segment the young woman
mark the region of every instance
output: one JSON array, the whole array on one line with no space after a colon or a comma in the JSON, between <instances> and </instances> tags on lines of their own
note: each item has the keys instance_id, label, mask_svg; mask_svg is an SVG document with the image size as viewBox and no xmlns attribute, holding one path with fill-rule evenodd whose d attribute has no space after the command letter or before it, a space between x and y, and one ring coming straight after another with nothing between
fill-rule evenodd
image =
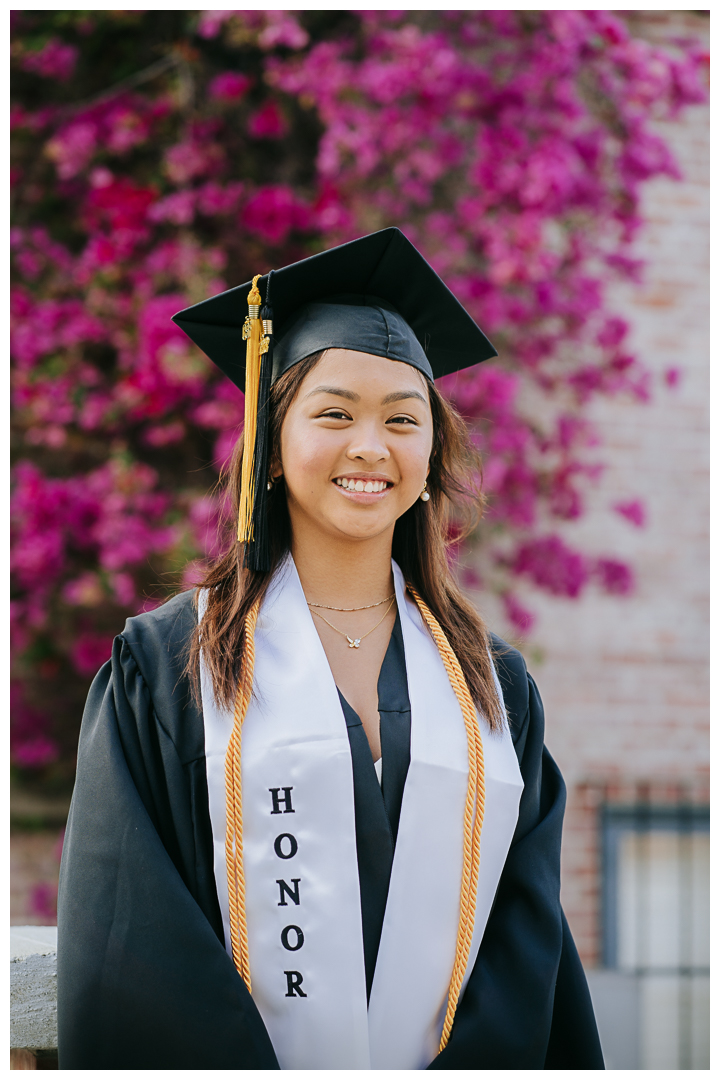
<instances>
[{"instance_id":1,"label":"young woman","mask_svg":"<svg viewBox=\"0 0 720 1080\"><path fill-rule=\"evenodd\" d=\"M468 482L475 462L463 423L435 389L433 379L496 354L483 334L405 237L391 228L253 281L246 322L238 288L180 313L175 320L246 393L245 434L228 478L239 517L239 538L210 569L202 586L128 622L91 690L81 732L77 780L64 848L59 907L59 1044L61 1068L478 1069L604 1068L587 987L559 901L559 857L565 787L544 747L541 700L519 654L489 632L452 580L446 557L448 508L479 499ZM247 364L241 362L240 334L247 342Z\"/></svg>"}]
</instances>

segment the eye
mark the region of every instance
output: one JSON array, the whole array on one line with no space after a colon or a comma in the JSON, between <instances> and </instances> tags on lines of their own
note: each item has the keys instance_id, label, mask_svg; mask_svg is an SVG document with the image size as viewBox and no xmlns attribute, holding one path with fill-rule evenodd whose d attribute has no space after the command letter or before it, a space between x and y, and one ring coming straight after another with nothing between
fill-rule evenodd
<instances>
[{"instance_id":1,"label":"eye","mask_svg":"<svg viewBox=\"0 0 720 1080\"><path fill-rule=\"evenodd\" d=\"M350 420L351 418L348 413L343 410L337 409L332 409L320 414L319 418L329 418L341 420Z\"/></svg>"},{"instance_id":2,"label":"eye","mask_svg":"<svg viewBox=\"0 0 720 1080\"><path fill-rule=\"evenodd\" d=\"M395 416L386 421L387 424L401 424L417 426L417 421L412 417L404 415Z\"/></svg>"}]
</instances>

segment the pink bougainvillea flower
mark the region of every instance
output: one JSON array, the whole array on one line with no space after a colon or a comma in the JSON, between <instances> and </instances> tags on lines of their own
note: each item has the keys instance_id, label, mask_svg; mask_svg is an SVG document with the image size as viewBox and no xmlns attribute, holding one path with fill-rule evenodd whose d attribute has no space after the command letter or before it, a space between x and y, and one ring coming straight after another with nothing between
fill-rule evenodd
<instances>
[{"instance_id":1,"label":"pink bougainvillea flower","mask_svg":"<svg viewBox=\"0 0 720 1080\"><path fill-rule=\"evenodd\" d=\"M55 164L59 178L65 180L74 177L86 168L96 151L100 134L99 125L91 119L75 121L59 131L45 146L45 153Z\"/></svg>"},{"instance_id":2,"label":"pink bougainvillea flower","mask_svg":"<svg viewBox=\"0 0 720 1080\"><path fill-rule=\"evenodd\" d=\"M626 596L632 593L635 585L633 572L630 567L626 564L614 559L598 559L595 564L594 574L603 590L612 595Z\"/></svg>"},{"instance_id":3,"label":"pink bougainvillea flower","mask_svg":"<svg viewBox=\"0 0 720 1080\"><path fill-rule=\"evenodd\" d=\"M78 47L62 42L56 38L51 38L38 51L26 54L21 61L21 66L24 70L48 79L55 79L61 82L67 81L73 75L79 54Z\"/></svg>"},{"instance_id":4,"label":"pink bougainvillea flower","mask_svg":"<svg viewBox=\"0 0 720 1080\"><path fill-rule=\"evenodd\" d=\"M57 909L58 889L57 884L50 882L42 882L33 886L30 896L30 908L35 916L42 918L43 922L49 925L55 925L57 921Z\"/></svg>"},{"instance_id":5,"label":"pink bougainvillea flower","mask_svg":"<svg viewBox=\"0 0 720 1080\"><path fill-rule=\"evenodd\" d=\"M211 98L218 100L231 102L240 100L246 94L253 84L252 78L240 72L227 71L215 76L208 85L208 93Z\"/></svg>"},{"instance_id":6,"label":"pink bougainvillea flower","mask_svg":"<svg viewBox=\"0 0 720 1080\"><path fill-rule=\"evenodd\" d=\"M85 607L97 607L105 600L106 594L98 574L93 571L86 571L76 578L67 582L63 588L62 593L63 599L70 604Z\"/></svg>"},{"instance_id":7,"label":"pink bougainvillea flower","mask_svg":"<svg viewBox=\"0 0 720 1080\"><path fill-rule=\"evenodd\" d=\"M107 635L96 635L92 633L86 633L80 635L73 644L71 651L71 659L74 666L80 675L94 675L105 662L111 657L113 638Z\"/></svg>"},{"instance_id":8,"label":"pink bougainvillea flower","mask_svg":"<svg viewBox=\"0 0 720 1080\"><path fill-rule=\"evenodd\" d=\"M636 527L641 528L646 524L646 509L644 504L640 500L636 499L623 502L614 503L613 509L619 514Z\"/></svg>"},{"instance_id":9,"label":"pink bougainvillea flower","mask_svg":"<svg viewBox=\"0 0 720 1080\"><path fill-rule=\"evenodd\" d=\"M146 429L143 438L147 445L155 447L162 447L181 441L186 433L185 425L180 421L173 421L167 424L154 425Z\"/></svg>"},{"instance_id":10,"label":"pink bougainvillea flower","mask_svg":"<svg viewBox=\"0 0 720 1080\"><path fill-rule=\"evenodd\" d=\"M137 349L133 354L132 365L141 370L145 368L150 369L162 362L162 352L172 345L176 346L174 355L176 375L170 373L170 377L176 379L188 374L192 380L196 382L205 365L191 364L187 371L182 371L182 359L188 356L187 336L172 322L172 315L182 308L184 299L181 295L173 293L151 298L144 306L138 319Z\"/></svg>"},{"instance_id":11,"label":"pink bougainvillea flower","mask_svg":"<svg viewBox=\"0 0 720 1080\"><path fill-rule=\"evenodd\" d=\"M246 186L241 182L232 182L222 185L214 181L209 181L200 187L195 189L195 196L197 209L202 215L212 216L230 213L237 209Z\"/></svg>"},{"instance_id":12,"label":"pink bougainvillea flower","mask_svg":"<svg viewBox=\"0 0 720 1080\"><path fill-rule=\"evenodd\" d=\"M302 49L307 45L310 39L308 34L291 12L278 10L269 10L263 13L266 24L258 36L258 42L263 49L270 49L280 45L293 49Z\"/></svg>"},{"instance_id":13,"label":"pink bougainvillea flower","mask_svg":"<svg viewBox=\"0 0 720 1080\"><path fill-rule=\"evenodd\" d=\"M135 582L130 574L123 572L119 572L109 575L109 582L117 603L124 607L129 607L133 606L136 600L136 593Z\"/></svg>"},{"instance_id":14,"label":"pink bougainvillea flower","mask_svg":"<svg viewBox=\"0 0 720 1080\"><path fill-rule=\"evenodd\" d=\"M20 290L13 290L14 319L11 336L11 352L16 363L22 367L33 367L39 358L55 351L69 349L83 342L97 342L104 339L105 328L100 320L89 313L78 299L50 299L37 302Z\"/></svg>"},{"instance_id":15,"label":"pink bougainvillea flower","mask_svg":"<svg viewBox=\"0 0 720 1080\"><path fill-rule=\"evenodd\" d=\"M330 237L347 231L352 225L353 217L339 191L331 183L321 182L318 196L313 207L313 217L317 228Z\"/></svg>"},{"instance_id":16,"label":"pink bougainvillea flower","mask_svg":"<svg viewBox=\"0 0 720 1080\"><path fill-rule=\"evenodd\" d=\"M27 739L17 741L12 748L11 755L13 762L20 767L28 769L37 769L42 768L56 760L59 755L59 748L57 742L45 735L37 735Z\"/></svg>"},{"instance_id":17,"label":"pink bougainvillea flower","mask_svg":"<svg viewBox=\"0 0 720 1080\"><path fill-rule=\"evenodd\" d=\"M196 192L191 190L182 190L168 195L154 203L148 210L148 219L156 222L167 221L177 225L186 225L192 222L195 210Z\"/></svg>"},{"instance_id":18,"label":"pink bougainvillea flower","mask_svg":"<svg viewBox=\"0 0 720 1080\"><path fill-rule=\"evenodd\" d=\"M221 432L215 442L213 456L214 467L220 472L227 468L231 460L238 436L236 430L229 429Z\"/></svg>"},{"instance_id":19,"label":"pink bougainvillea flower","mask_svg":"<svg viewBox=\"0 0 720 1080\"><path fill-rule=\"evenodd\" d=\"M282 138L289 132L289 125L278 104L274 99L269 99L255 112L251 116L248 122L248 132L253 138L278 139Z\"/></svg>"},{"instance_id":20,"label":"pink bougainvillea flower","mask_svg":"<svg viewBox=\"0 0 720 1080\"><path fill-rule=\"evenodd\" d=\"M534 584L554 594L574 598L580 595L590 576L590 569L586 557L570 548L556 535L528 541L519 546L512 561L512 569L516 574L529 577Z\"/></svg>"},{"instance_id":21,"label":"pink bougainvillea flower","mask_svg":"<svg viewBox=\"0 0 720 1080\"><path fill-rule=\"evenodd\" d=\"M91 170L88 179L92 188L102 188L107 187L114 182L114 175L106 166L99 166Z\"/></svg>"},{"instance_id":22,"label":"pink bougainvillea flower","mask_svg":"<svg viewBox=\"0 0 720 1080\"><path fill-rule=\"evenodd\" d=\"M261 237L270 244L279 244L286 240L292 230L304 231L311 227L311 210L305 201L298 197L292 189L285 185L268 185L259 190L246 203L241 215L241 223L250 232Z\"/></svg>"},{"instance_id":23,"label":"pink bougainvillea flower","mask_svg":"<svg viewBox=\"0 0 720 1080\"><path fill-rule=\"evenodd\" d=\"M502 595L504 611L507 618L515 630L521 634L526 634L530 632L535 622L535 618L534 614L522 605L512 592L507 592Z\"/></svg>"},{"instance_id":24,"label":"pink bougainvillea flower","mask_svg":"<svg viewBox=\"0 0 720 1080\"><path fill-rule=\"evenodd\" d=\"M204 175L213 168L218 156L218 148L202 144L192 140L186 140L169 148L165 153L164 166L165 171L170 181L176 184L184 184L200 176Z\"/></svg>"},{"instance_id":25,"label":"pink bougainvillea flower","mask_svg":"<svg viewBox=\"0 0 720 1080\"><path fill-rule=\"evenodd\" d=\"M482 578L475 568L466 566L463 566L460 571L460 577L462 582L465 587L473 589L478 589L482 587L483 583Z\"/></svg>"},{"instance_id":26,"label":"pink bougainvillea flower","mask_svg":"<svg viewBox=\"0 0 720 1080\"><path fill-rule=\"evenodd\" d=\"M138 185L126 178L118 178L93 189L85 201L83 211L86 227L90 232L104 227L109 228L116 232L120 230L136 230L145 225L148 210L158 195L154 188Z\"/></svg>"},{"instance_id":27,"label":"pink bougainvillea flower","mask_svg":"<svg viewBox=\"0 0 720 1080\"><path fill-rule=\"evenodd\" d=\"M197 30L198 34L205 39L211 39L217 36L226 21L237 13L233 11L206 10L200 13Z\"/></svg>"}]
</instances>

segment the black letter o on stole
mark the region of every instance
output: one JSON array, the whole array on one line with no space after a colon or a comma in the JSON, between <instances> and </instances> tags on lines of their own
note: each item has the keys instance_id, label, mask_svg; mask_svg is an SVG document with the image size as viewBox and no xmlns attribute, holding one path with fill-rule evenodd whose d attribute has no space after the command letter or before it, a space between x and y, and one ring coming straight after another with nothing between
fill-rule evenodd
<instances>
[{"instance_id":1,"label":"black letter o on stole","mask_svg":"<svg viewBox=\"0 0 720 1080\"><path fill-rule=\"evenodd\" d=\"M304 945L304 935L302 930L298 927L294 925L290 925L285 927L281 933L281 941L284 948L289 951L297 951ZM292 946L289 942L288 936L290 931L294 931L296 935L296 944Z\"/></svg>"},{"instance_id":2,"label":"black letter o on stole","mask_svg":"<svg viewBox=\"0 0 720 1080\"><path fill-rule=\"evenodd\" d=\"M296 855L298 848L297 840L290 834L286 833L278 836L274 843L274 849L277 856L283 859L290 859ZM283 840L288 840L290 845L290 849L288 853L283 852Z\"/></svg>"}]
</instances>

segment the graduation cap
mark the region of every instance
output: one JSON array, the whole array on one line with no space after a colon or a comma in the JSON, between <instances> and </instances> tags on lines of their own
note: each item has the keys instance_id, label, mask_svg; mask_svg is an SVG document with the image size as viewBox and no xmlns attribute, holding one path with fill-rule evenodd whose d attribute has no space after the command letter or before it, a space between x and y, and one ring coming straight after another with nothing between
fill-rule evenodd
<instances>
[{"instance_id":1,"label":"graduation cap","mask_svg":"<svg viewBox=\"0 0 720 1080\"><path fill-rule=\"evenodd\" d=\"M498 355L484 334L425 259L398 228L387 228L263 275L181 311L172 319L245 394L245 448L243 457L238 532L238 540L245 544L245 566L257 570L269 570L269 542L266 518L268 459L268 400L271 385L294 364L325 348L342 348L407 363L421 371L430 381Z\"/></svg>"}]
</instances>

